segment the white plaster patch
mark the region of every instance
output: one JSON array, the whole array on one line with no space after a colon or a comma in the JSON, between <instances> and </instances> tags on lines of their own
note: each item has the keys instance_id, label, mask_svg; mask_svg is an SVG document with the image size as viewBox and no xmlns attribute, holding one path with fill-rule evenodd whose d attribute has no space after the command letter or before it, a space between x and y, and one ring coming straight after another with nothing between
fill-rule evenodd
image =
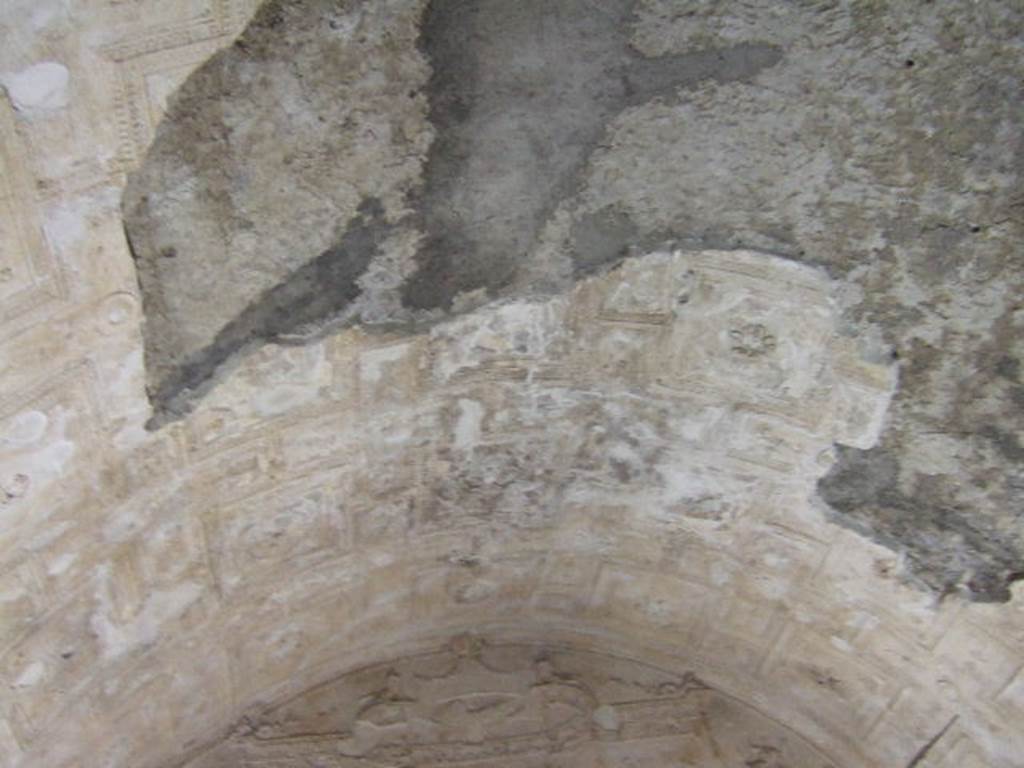
<instances>
[{"instance_id":1,"label":"white plaster patch","mask_svg":"<svg viewBox=\"0 0 1024 768\"><path fill-rule=\"evenodd\" d=\"M136 647L149 644L155 641L163 624L177 618L204 593L203 585L191 582L184 582L171 589L150 594L138 614L132 621L117 625L110 618L109 600L105 594L99 598L107 608L94 614L90 623L100 640L105 658L110 659L120 656Z\"/></svg>"},{"instance_id":2,"label":"white plaster patch","mask_svg":"<svg viewBox=\"0 0 1024 768\"><path fill-rule=\"evenodd\" d=\"M393 554L386 552L374 552L368 557L368 561L376 568L384 568L391 565L395 562L396 558Z\"/></svg>"},{"instance_id":3,"label":"white plaster patch","mask_svg":"<svg viewBox=\"0 0 1024 768\"><path fill-rule=\"evenodd\" d=\"M375 384L380 382L384 375L385 367L403 360L411 348L411 344L406 343L370 350L363 354L361 358L361 380L367 384Z\"/></svg>"},{"instance_id":4,"label":"white plaster patch","mask_svg":"<svg viewBox=\"0 0 1024 768\"><path fill-rule=\"evenodd\" d=\"M45 673L45 666L40 662L36 661L28 665L13 683L14 688L28 688L33 687L43 680Z\"/></svg>"},{"instance_id":5,"label":"white plaster patch","mask_svg":"<svg viewBox=\"0 0 1024 768\"><path fill-rule=\"evenodd\" d=\"M270 651L270 658L279 661L289 658L294 652L302 647L303 633L297 625L287 625L281 629L271 634L267 639L266 645Z\"/></svg>"},{"instance_id":6,"label":"white plaster patch","mask_svg":"<svg viewBox=\"0 0 1024 768\"><path fill-rule=\"evenodd\" d=\"M438 326L431 331L431 338L440 343L440 353L436 362L435 372L441 381L448 381L459 372L477 367L492 359L509 355L519 358L542 358L563 335L565 304L563 298L542 303L526 302L511 302L482 309Z\"/></svg>"},{"instance_id":7,"label":"white plaster patch","mask_svg":"<svg viewBox=\"0 0 1024 768\"><path fill-rule=\"evenodd\" d=\"M833 635L829 639L832 646L843 653L854 653L855 649L849 642L837 636Z\"/></svg>"},{"instance_id":8,"label":"white plaster patch","mask_svg":"<svg viewBox=\"0 0 1024 768\"><path fill-rule=\"evenodd\" d=\"M835 423L835 441L862 449L867 449L877 444L884 428L891 401L898 387L898 369L894 366L879 366L871 366L875 371L882 371L888 380L888 387L881 391L877 388L869 392L854 384L843 382L837 388L837 401L838 411Z\"/></svg>"},{"instance_id":9,"label":"white plaster patch","mask_svg":"<svg viewBox=\"0 0 1024 768\"><path fill-rule=\"evenodd\" d=\"M600 727L605 730L614 731L619 728L620 723L618 714L614 707L607 705L596 708L592 716L594 722Z\"/></svg>"},{"instance_id":10,"label":"white plaster patch","mask_svg":"<svg viewBox=\"0 0 1024 768\"><path fill-rule=\"evenodd\" d=\"M66 108L68 104L68 96L69 74L68 69L58 62L42 62L17 72L0 74L0 82L7 91L13 105L17 111L30 117L45 116Z\"/></svg>"},{"instance_id":11,"label":"white plaster patch","mask_svg":"<svg viewBox=\"0 0 1024 768\"><path fill-rule=\"evenodd\" d=\"M255 401L254 409L257 414L264 417L272 417L288 411L314 399L317 393L314 388L299 386L281 386L259 393Z\"/></svg>"},{"instance_id":12,"label":"white plaster patch","mask_svg":"<svg viewBox=\"0 0 1024 768\"><path fill-rule=\"evenodd\" d=\"M460 399L458 403L459 407L459 416L455 428L455 444L458 449L467 450L472 449L479 442L481 434L481 428L484 411L482 406L478 401L467 399Z\"/></svg>"},{"instance_id":13,"label":"white plaster patch","mask_svg":"<svg viewBox=\"0 0 1024 768\"><path fill-rule=\"evenodd\" d=\"M45 434L48 423L47 415L39 411L32 410L20 414L13 418L2 439L4 443L12 447L26 447L37 443Z\"/></svg>"},{"instance_id":14,"label":"white plaster patch","mask_svg":"<svg viewBox=\"0 0 1024 768\"><path fill-rule=\"evenodd\" d=\"M52 576L57 576L67 571L70 566L78 559L77 553L65 553L59 557L51 564L47 570L48 574Z\"/></svg>"},{"instance_id":15,"label":"white plaster patch","mask_svg":"<svg viewBox=\"0 0 1024 768\"><path fill-rule=\"evenodd\" d=\"M677 419L674 426L676 432L684 442L696 445L705 445L715 440L722 430L722 422L726 412L725 407L707 407L684 415Z\"/></svg>"},{"instance_id":16,"label":"white plaster patch","mask_svg":"<svg viewBox=\"0 0 1024 768\"><path fill-rule=\"evenodd\" d=\"M729 583L732 579L732 574L730 569L720 562L715 562L711 564L710 573L711 582L716 586L721 587Z\"/></svg>"},{"instance_id":17,"label":"white plaster patch","mask_svg":"<svg viewBox=\"0 0 1024 768\"><path fill-rule=\"evenodd\" d=\"M665 498L668 503L698 500L722 495L720 489L698 468L681 463L667 463L659 467L665 482Z\"/></svg>"},{"instance_id":18,"label":"white plaster patch","mask_svg":"<svg viewBox=\"0 0 1024 768\"><path fill-rule=\"evenodd\" d=\"M68 413L65 408L57 406L48 412L28 411L11 417L6 423L0 423L0 466L4 467L0 479L0 489L8 498L20 498L26 495L30 489L38 489L59 478L65 471L67 464L75 453L75 443L67 437Z\"/></svg>"},{"instance_id":19,"label":"white plaster patch","mask_svg":"<svg viewBox=\"0 0 1024 768\"><path fill-rule=\"evenodd\" d=\"M51 25L60 18L65 9L61 7L56 7L52 5L43 4L35 7L31 13L30 22L34 30L42 30Z\"/></svg>"},{"instance_id":20,"label":"white plaster patch","mask_svg":"<svg viewBox=\"0 0 1024 768\"><path fill-rule=\"evenodd\" d=\"M79 206L64 204L52 207L48 210L43 228L48 242L58 252L65 253L86 236L88 219L86 212Z\"/></svg>"},{"instance_id":21,"label":"white plaster patch","mask_svg":"<svg viewBox=\"0 0 1024 768\"><path fill-rule=\"evenodd\" d=\"M55 32L58 26L70 22L70 4L73 0L5 0L0 5L0 25L6 25L10 29L18 30L24 26L26 32ZM18 66L14 62L23 62L25 58L17 56L21 52L16 45L6 46L2 53L6 56L7 67ZM34 34L25 34L23 39L11 42L23 43L22 49L30 46L38 37Z\"/></svg>"},{"instance_id":22,"label":"white plaster patch","mask_svg":"<svg viewBox=\"0 0 1024 768\"><path fill-rule=\"evenodd\" d=\"M107 387L111 397L111 410L121 419L119 428L113 437L114 444L120 451L133 448L148 440L151 434L145 430L144 425L150 414L150 405L145 395L144 372L144 359L141 347L134 346L129 352L117 361L107 382ZM137 334L137 328L133 326L130 333Z\"/></svg>"}]
</instances>

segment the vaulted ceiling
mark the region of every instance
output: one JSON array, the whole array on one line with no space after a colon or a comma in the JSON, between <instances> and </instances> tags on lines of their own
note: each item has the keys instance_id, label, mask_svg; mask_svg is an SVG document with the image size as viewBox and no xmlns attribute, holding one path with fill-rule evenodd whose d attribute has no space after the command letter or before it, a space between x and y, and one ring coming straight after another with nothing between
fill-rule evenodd
<instances>
[{"instance_id":1,"label":"vaulted ceiling","mask_svg":"<svg viewBox=\"0 0 1024 768\"><path fill-rule=\"evenodd\" d=\"M272 0L260 9L242 0L13 0L0 18L0 317L0 764L14 768L274 768L623 766L1013 768L1024 753L1024 633L1021 412L1021 171L1024 14L1011 3L625 1Z\"/></svg>"}]
</instances>

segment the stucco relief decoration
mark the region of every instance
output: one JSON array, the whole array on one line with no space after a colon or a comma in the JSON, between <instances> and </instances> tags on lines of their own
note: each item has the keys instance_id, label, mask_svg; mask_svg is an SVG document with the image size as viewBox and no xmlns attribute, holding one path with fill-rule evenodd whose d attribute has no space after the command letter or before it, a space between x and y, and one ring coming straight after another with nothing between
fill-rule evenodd
<instances>
[{"instance_id":1,"label":"stucco relief decoration","mask_svg":"<svg viewBox=\"0 0 1024 768\"><path fill-rule=\"evenodd\" d=\"M1024 747L1024 307L1022 187L1024 7L1005 0L790 2L756 0L4 0L0 19L0 768L513 768L670 766L674 768L1020 768Z\"/></svg>"}]
</instances>

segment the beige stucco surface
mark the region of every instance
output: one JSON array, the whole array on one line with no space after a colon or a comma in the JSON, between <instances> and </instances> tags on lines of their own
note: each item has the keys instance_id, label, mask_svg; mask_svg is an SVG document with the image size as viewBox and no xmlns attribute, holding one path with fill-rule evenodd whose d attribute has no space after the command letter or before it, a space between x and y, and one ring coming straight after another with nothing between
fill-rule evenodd
<instances>
[{"instance_id":1,"label":"beige stucco surface","mask_svg":"<svg viewBox=\"0 0 1024 768\"><path fill-rule=\"evenodd\" d=\"M1024 765L1024 594L1019 581L1008 604L976 604L905 584L900 555L830 521L814 485L832 464L834 442L869 449L881 433L899 372L841 329L841 288L821 270L755 251L653 250L554 296L492 303L417 335L393 336L350 329L299 347L267 346L242 358L188 418L147 433L139 291L119 216L120 188L148 145L169 93L198 65L241 29L253 8L235 0L17 2L1 10L0 164L0 765L16 768L141 768L186 765L368 765L371 745L317 752L323 736L289 736L292 752L205 752L244 722L357 671L470 642L486 647L538 648L573 659L611 658L702 681L689 706L739 723L720 740L743 766L746 728L791 735L800 761L822 756L837 766L999 767ZM608 691L592 699L595 727L623 734ZM502 683L480 672L459 679L459 694L487 693ZM694 725L691 759L713 760L715 739ZM489 756L481 765L533 766L530 756ZM567 765L599 764L584 748ZM602 754L608 765L630 764L615 750ZM417 716L445 720L425 703Z\"/></svg>"}]
</instances>

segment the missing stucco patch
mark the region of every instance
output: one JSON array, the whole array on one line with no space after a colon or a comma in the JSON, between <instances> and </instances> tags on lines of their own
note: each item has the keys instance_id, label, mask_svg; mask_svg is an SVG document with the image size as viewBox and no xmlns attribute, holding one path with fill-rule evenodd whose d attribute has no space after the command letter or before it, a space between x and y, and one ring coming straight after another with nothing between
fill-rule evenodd
<instances>
[{"instance_id":1,"label":"missing stucco patch","mask_svg":"<svg viewBox=\"0 0 1024 768\"><path fill-rule=\"evenodd\" d=\"M232 360L266 338L300 340L349 323L411 332L500 297L565 290L580 278L605 270L662 241L695 248L744 246L825 267L848 291L843 321L850 334L873 332L899 356L900 383L877 448L844 448L819 490L841 521L903 552L919 580L941 593L960 588L973 599L1003 599L1024 565L1020 313L1022 291L1018 72L990 66L1013 59L1007 40L974 32L974 11L949 9L967 36L952 52L915 5L835 11L773 3L714 4L700 14L679 16L669 0L521 0L269 0L234 45L210 59L176 93L142 167L130 177L123 205L143 295L146 368L155 426L186 413ZM915 107L907 109L905 56L885 30L916 29L935 77L915 79ZM770 337L738 327L736 345L745 356L770 347ZM1004 29L1019 23L1020 12L1006 7Z\"/></svg>"},{"instance_id":2,"label":"missing stucco patch","mask_svg":"<svg viewBox=\"0 0 1024 768\"><path fill-rule=\"evenodd\" d=\"M1010 599L1010 585L1022 576L1024 564L1011 542L981 524L947 492L925 487L928 483L941 485L942 478L919 478L911 489L900 483L900 452L881 445L865 450L841 445L836 447L838 460L827 475L818 482L818 492L834 511L839 522L860 531L876 541L906 554L913 577L941 595L959 592L972 599L984 602L1004 602Z\"/></svg>"},{"instance_id":3,"label":"missing stucco patch","mask_svg":"<svg viewBox=\"0 0 1024 768\"><path fill-rule=\"evenodd\" d=\"M151 428L186 413L191 405L190 399L203 392L212 381L217 369L246 347L262 341L286 342L297 336L315 335L317 326L338 314L360 294L359 277L365 273L371 259L378 254L381 241L392 228L383 220L383 209L379 200L369 198L360 205L358 214L335 244L288 276L285 280L259 296L216 334L211 344L176 367L168 377L162 380L152 396L159 405L150 424Z\"/></svg>"},{"instance_id":4,"label":"missing stucco patch","mask_svg":"<svg viewBox=\"0 0 1024 768\"><path fill-rule=\"evenodd\" d=\"M146 364L155 425L184 414L230 357L260 339L278 339L286 327L336 323L338 318L409 327L456 313L461 294L506 295L554 209L575 194L588 159L620 111L701 83L747 79L780 61L781 50L759 43L647 58L629 44L636 0L567 1L432 0L424 5L306 0L269 0L237 42L204 65L175 96L143 166L129 181L124 202L126 230L137 264L146 310ZM572 272L577 278L616 261L636 229L621 215L585 218L574 230L581 242ZM359 279L377 258L381 239L398 229L415 233L420 242L411 269L391 282L398 298L360 295Z\"/></svg>"}]
</instances>

